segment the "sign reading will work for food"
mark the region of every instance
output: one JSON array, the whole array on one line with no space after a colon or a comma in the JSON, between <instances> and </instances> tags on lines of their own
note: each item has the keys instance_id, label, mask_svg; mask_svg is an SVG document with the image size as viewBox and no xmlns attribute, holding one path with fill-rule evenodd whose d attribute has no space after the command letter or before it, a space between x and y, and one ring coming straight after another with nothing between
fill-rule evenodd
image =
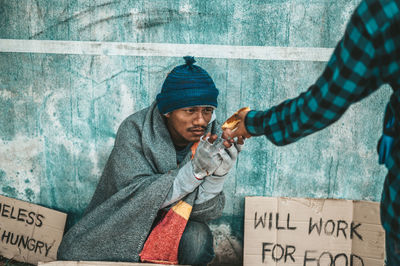
<instances>
[{"instance_id":1,"label":"sign reading will work for food","mask_svg":"<svg viewBox=\"0 0 400 266\"><path fill-rule=\"evenodd\" d=\"M328 265L332 266L351 265L379 266L384 265L384 231L380 224L379 203L374 202L326 199L286 198L258 197L246 197L245 202L244 258L244 266L273 265L296 265L307 266Z\"/></svg>"}]
</instances>

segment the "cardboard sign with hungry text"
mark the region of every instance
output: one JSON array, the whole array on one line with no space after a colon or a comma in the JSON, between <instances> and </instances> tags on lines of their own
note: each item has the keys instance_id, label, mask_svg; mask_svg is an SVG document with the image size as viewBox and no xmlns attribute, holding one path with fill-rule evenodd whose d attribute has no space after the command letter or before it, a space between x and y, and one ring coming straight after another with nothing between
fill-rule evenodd
<instances>
[{"instance_id":1,"label":"cardboard sign with hungry text","mask_svg":"<svg viewBox=\"0 0 400 266\"><path fill-rule=\"evenodd\" d=\"M37 264L40 261L52 261L56 260L57 250L62 239L67 214L26 202L2 196L0 196L0 255L10 259L33 264Z\"/></svg>"},{"instance_id":2,"label":"cardboard sign with hungry text","mask_svg":"<svg viewBox=\"0 0 400 266\"><path fill-rule=\"evenodd\" d=\"M328 265L335 266L360 265L371 266L384 265L384 256L385 235L380 223L379 204L375 202L325 199L285 198L253 197L246 197L245 202L244 256L244 266L268 265L307 266Z\"/></svg>"}]
</instances>

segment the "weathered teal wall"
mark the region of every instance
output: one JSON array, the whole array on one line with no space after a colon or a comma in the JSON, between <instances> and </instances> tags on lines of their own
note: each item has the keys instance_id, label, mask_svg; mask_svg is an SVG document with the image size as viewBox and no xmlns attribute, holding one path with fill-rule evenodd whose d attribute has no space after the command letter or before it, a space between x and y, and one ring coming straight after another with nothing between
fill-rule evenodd
<instances>
[{"instance_id":1,"label":"weathered teal wall","mask_svg":"<svg viewBox=\"0 0 400 266\"><path fill-rule=\"evenodd\" d=\"M69 226L77 220L90 199L112 147L116 131L122 120L130 114L147 106L153 101L168 71L184 61L176 57L114 56L8 52L0 52L0 194L25 200L69 213ZM210 44L238 46L318 47L333 48L342 35L347 21L359 0L281 0L257 1L253 0L209 1L198 0L152 1L100 1L78 0L74 1L0 0L0 39L87 41L149 43ZM391 90L384 88L362 102L355 105L337 123L325 130L285 147L275 147L263 137L248 140L237 165L225 184L227 199L223 217L211 224L216 236L217 262L240 265L242 254L244 197L254 195L379 200L386 169L377 164L376 143L380 133L383 110ZM197 58L198 64L208 71L220 90L218 117L222 121L240 107L249 106L254 109L265 109L307 89L323 70L325 62L291 61Z\"/></svg>"}]
</instances>

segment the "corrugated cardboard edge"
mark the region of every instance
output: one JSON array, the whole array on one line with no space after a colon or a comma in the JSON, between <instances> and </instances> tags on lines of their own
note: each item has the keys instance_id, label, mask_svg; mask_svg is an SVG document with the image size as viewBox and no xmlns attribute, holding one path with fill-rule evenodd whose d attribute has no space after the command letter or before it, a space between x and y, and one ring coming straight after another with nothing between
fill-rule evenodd
<instances>
[{"instance_id":1,"label":"corrugated cardboard edge","mask_svg":"<svg viewBox=\"0 0 400 266\"><path fill-rule=\"evenodd\" d=\"M97 261L54 261L52 262L39 262L38 265L41 266L109 266L111 265L122 266L166 266L162 264L142 263L138 263L120 262ZM178 266L176 265L170 265L173 266ZM187 265L185 266L189 266L191 265Z\"/></svg>"}]
</instances>

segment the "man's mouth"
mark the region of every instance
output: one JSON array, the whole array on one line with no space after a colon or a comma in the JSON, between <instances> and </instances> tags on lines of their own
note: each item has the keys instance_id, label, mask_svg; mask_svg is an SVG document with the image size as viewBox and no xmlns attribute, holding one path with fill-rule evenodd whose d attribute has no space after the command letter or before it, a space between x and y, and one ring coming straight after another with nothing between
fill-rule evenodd
<instances>
[{"instance_id":1,"label":"man's mouth","mask_svg":"<svg viewBox=\"0 0 400 266\"><path fill-rule=\"evenodd\" d=\"M195 135L200 136L204 135L205 131L205 129L199 128L195 128L193 129L189 129L189 132L193 133Z\"/></svg>"}]
</instances>

